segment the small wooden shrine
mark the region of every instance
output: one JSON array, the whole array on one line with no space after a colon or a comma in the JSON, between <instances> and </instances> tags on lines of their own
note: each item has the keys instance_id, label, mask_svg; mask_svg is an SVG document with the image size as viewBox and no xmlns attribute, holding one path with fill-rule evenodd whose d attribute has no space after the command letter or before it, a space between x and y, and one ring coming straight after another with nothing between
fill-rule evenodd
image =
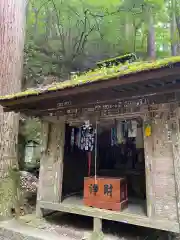
<instances>
[{"instance_id":1,"label":"small wooden shrine","mask_svg":"<svg viewBox=\"0 0 180 240\"><path fill-rule=\"evenodd\" d=\"M67 81L36 89L30 89L23 92L8 96L1 96L0 103L6 111L19 112L28 116L39 117L42 121L41 152L40 176L37 200L37 216L42 216L44 209L54 210L69 213L89 216L94 218L94 239L101 234L103 219L180 233L180 110L179 106L180 98L180 57L173 57L150 62L137 62L136 57L127 55L127 59L112 59L110 64L106 61L98 63L97 69L78 75ZM84 124L89 126L93 129L93 133L89 131L87 135L82 131ZM87 136L89 141L86 147Z\"/></svg>"}]
</instances>

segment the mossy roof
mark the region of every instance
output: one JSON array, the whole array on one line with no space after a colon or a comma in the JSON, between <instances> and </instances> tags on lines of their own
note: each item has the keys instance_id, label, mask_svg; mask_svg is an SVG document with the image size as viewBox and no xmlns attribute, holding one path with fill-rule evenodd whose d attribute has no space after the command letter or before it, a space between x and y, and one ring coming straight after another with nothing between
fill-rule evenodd
<instances>
[{"instance_id":1,"label":"mossy roof","mask_svg":"<svg viewBox=\"0 0 180 240\"><path fill-rule=\"evenodd\" d=\"M126 55L116 57L101 61L97 62L97 65L101 65L101 64L113 61L120 60L125 58L132 57L135 59L137 59L136 55L133 53L129 53L131 54L124 54Z\"/></svg>"},{"instance_id":2,"label":"mossy roof","mask_svg":"<svg viewBox=\"0 0 180 240\"><path fill-rule=\"evenodd\" d=\"M34 96L45 93L50 92L81 86L87 84L89 84L100 81L106 81L111 79L125 76L146 71L151 71L156 69L160 69L166 67L172 68L172 66L176 63L180 62L180 56L174 56L176 57L171 57L157 60L155 61L151 61L137 62L126 64L125 65L121 64L120 65L107 68L98 68L78 76L74 76L69 80L63 82L55 83L51 84L51 85L39 88L29 89L26 90L21 92L10 95L0 96L0 101L9 100L13 100L24 97L33 96ZM121 80L120 78L119 81Z\"/></svg>"}]
</instances>

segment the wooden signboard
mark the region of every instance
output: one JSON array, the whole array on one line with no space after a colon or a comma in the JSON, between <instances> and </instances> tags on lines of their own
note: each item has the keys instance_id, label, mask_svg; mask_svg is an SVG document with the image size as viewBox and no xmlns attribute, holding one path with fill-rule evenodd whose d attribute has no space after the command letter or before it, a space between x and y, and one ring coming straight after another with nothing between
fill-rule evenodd
<instances>
[{"instance_id":1,"label":"wooden signboard","mask_svg":"<svg viewBox=\"0 0 180 240\"><path fill-rule=\"evenodd\" d=\"M63 101L57 104L57 108L52 112L49 113L50 116L65 116L68 118L79 118L85 116L94 115L100 116L100 117L120 114L131 113L135 113L143 111L155 111L159 108L157 107L159 103L176 101L175 100L175 95L173 94L165 94L160 96L156 95L151 95L147 97L139 97L123 100L113 100L105 102L102 102L94 101L94 103L77 105L71 101Z\"/></svg>"}]
</instances>

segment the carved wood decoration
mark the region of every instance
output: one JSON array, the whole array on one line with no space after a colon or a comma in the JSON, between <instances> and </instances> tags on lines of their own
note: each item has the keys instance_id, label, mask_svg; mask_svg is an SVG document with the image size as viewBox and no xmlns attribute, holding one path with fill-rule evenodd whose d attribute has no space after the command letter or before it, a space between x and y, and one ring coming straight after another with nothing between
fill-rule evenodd
<instances>
[{"instance_id":1,"label":"carved wood decoration","mask_svg":"<svg viewBox=\"0 0 180 240\"><path fill-rule=\"evenodd\" d=\"M127 103L132 105L140 103L141 105L146 103L150 105L151 104L155 104L167 102L171 102L175 100L175 96L179 96L175 92L159 94L145 94L144 90L140 95L133 95L132 91L128 91L128 95L126 92L119 92L117 95L117 92L112 92L111 95L108 91L104 91L102 96L102 91L98 93L83 94L74 98L71 96L65 99L60 98L56 99L52 99L52 101L35 103L35 105L28 108L28 105L26 105L20 109L17 106L17 111L23 112L27 115L40 117L45 116L67 116L71 115L72 111L74 112L74 117L82 116L83 113L90 109L94 112L100 112L105 110L103 106L108 105L111 109L108 110L118 110L118 106L122 107L122 105ZM122 109L121 113L125 112ZM136 93L137 94L137 90Z\"/></svg>"}]
</instances>

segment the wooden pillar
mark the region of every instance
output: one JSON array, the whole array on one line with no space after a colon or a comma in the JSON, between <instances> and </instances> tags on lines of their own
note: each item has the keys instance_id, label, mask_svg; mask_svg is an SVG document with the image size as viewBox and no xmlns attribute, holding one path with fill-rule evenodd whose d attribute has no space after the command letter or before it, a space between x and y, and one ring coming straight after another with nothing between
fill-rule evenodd
<instances>
[{"instance_id":1,"label":"wooden pillar","mask_svg":"<svg viewBox=\"0 0 180 240\"><path fill-rule=\"evenodd\" d=\"M40 165L39 182L37 198L37 204L36 213L39 218L43 216L42 208L41 210L40 205L41 201L51 203L57 203L61 202L62 198L62 193L63 171L64 148L65 134L65 122L64 121L60 122L43 122L42 126L41 143L41 158Z\"/></svg>"},{"instance_id":2,"label":"wooden pillar","mask_svg":"<svg viewBox=\"0 0 180 240\"><path fill-rule=\"evenodd\" d=\"M147 216L150 217L154 214L154 208L153 201L154 203L153 190L153 180L152 173L153 155L153 136L145 136L145 131L144 133L144 143L145 161L145 165L146 183L146 190L147 208ZM145 129L147 124L153 125L152 124L152 122L150 114L152 113L148 112L144 118L144 129Z\"/></svg>"},{"instance_id":3,"label":"wooden pillar","mask_svg":"<svg viewBox=\"0 0 180 240\"><path fill-rule=\"evenodd\" d=\"M102 219L98 218L94 218L93 221L93 232L91 238L91 240L102 240L104 239L104 235L102 231Z\"/></svg>"},{"instance_id":4,"label":"wooden pillar","mask_svg":"<svg viewBox=\"0 0 180 240\"><path fill-rule=\"evenodd\" d=\"M44 209L40 207L40 203L38 202L37 202L36 207L36 217L39 218L43 218L44 216Z\"/></svg>"},{"instance_id":5,"label":"wooden pillar","mask_svg":"<svg viewBox=\"0 0 180 240\"><path fill-rule=\"evenodd\" d=\"M48 143L49 125L49 123L44 121L41 126L41 156L40 163L39 176L39 180L37 196L36 211L36 215L38 218L42 218L44 214L43 210L40 206L41 194L42 196L43 188L43 175L44 167L43 167L46 156L47 147Z\"/></svg>"},{"instance_id":6,"label":"wooden pillar","mask_svg":"<svg viewBox=\"0 0 180 240\"><path fill-rule=\"evenodd\" d=\"M63 178L64 160L64 153L65 135L65 123L66 122L62 121L56 126L59 128L58 142L57 149L57 158L58 166L56 170L56 183L57 191L58 201L61 202L62 200L62 192Z\"/></svg>"},{"instance_id":7,"label":"wooden pillar","mask_svg":"<svg viewBox=\"0 0 180 240\"><path fill-rule=\"evenodd\" d=\"M173 114L171 114L171 118L172 134L172 145L173 157L174 175L175 186L176 202L177 214L177 218L179 225L179 233L180 231L180 124L179 118L180 120L180 110L178 106L178 104L176 104L174 108Z\"/></svg>"},{"instance_id":8,"label":"wooden pillar","mask_svg":"<svg viewBox=\"0 0 180 240\"><path fill-rule=\"evenodd\" d=\"M179 214L177 210L178 203L176 202L176 198L178 194L178 188L179 188L175 182L175 178L179 179L178 178L178 162L179 154L177 146L177 139L175 136L177 131L175 128L172 132L172 128L176 127L175 115L172 110L171 105L167 103L163 104L153 105L153 109L150 116L152 127L152 133L151 137L145 137L145 157L146 165L147 199L147 208L149 217L159 219L172 221L177 222ZM174 152L174 158L173 155L173 150Z\"/></svg>"}]
</instances>

